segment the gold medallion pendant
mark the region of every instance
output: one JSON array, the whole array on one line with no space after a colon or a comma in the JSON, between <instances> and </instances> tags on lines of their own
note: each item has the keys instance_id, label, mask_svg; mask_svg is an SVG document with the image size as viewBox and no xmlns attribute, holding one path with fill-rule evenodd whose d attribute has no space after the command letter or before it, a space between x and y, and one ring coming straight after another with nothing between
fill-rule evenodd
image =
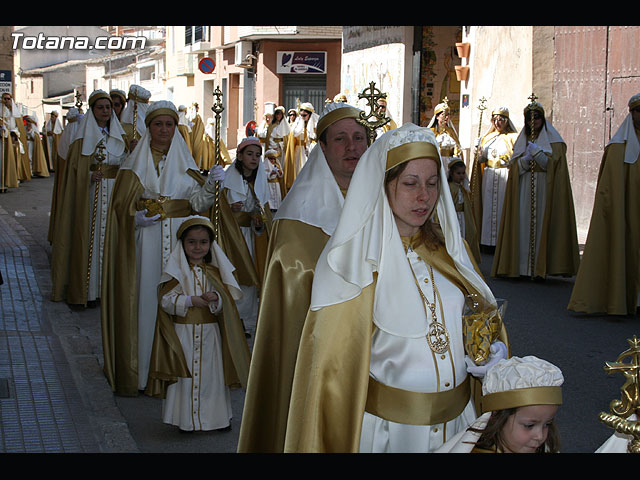
<instances>
[{"instance_id":1,"label":"gold medallion pendant","mask_svg":"<svg viewBox=\"0 0 640 480\"><path fill-rule=\"evenodd\" d=\"M439 354L442 354L448 351L450 341L448 332L443 325L437 322L432 322L429 327L427 334L427 342L432 351Z\"/></svg>"}]
</instances>

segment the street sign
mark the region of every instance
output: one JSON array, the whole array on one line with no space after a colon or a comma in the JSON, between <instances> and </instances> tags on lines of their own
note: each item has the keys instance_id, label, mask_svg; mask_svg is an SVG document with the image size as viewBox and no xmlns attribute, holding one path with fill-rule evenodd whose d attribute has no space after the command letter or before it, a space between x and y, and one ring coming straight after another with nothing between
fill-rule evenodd
<instances>
[{"instance_id":1,"label":"street sign","mask_svg":"<svg viewBox=\"0 0 640 480\"><path fill-rule=\"evenodd\" d=\"M202 73L207 74L208 74L212 73L215 69L215 62L212 58L206 57L199 61L199 69Z\"/></svg>"}]
</instances>

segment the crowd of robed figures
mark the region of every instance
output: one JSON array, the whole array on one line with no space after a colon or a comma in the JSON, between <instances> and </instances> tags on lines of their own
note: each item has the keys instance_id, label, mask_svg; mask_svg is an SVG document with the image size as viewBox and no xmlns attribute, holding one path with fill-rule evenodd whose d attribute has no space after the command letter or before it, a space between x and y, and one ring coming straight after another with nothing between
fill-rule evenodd
<instances>
[{"instance_id":1,"label":"crowd of robed figures","mask_svg":"<svg viewBox=\"0 0 640 480\"><path fill-rule=\"evenodd\" d=\"M147 394L163 398L163 420L185 431L225 429L231 424L229 388L247 388L238 450L242 452L323 451L433 451L451 448L452 437L474 429L504 431L486 426L487 412L510 409L507 424L522 408L546 405L543 441L528 439L526 449L556 451L557 439L547 431L561 398L562 375L555 366L531 356L513 357L504 327L494 335L483 362L475 364L464 342L461 319L469 299L491 312L498 304L478 269L480 245L495 249L492 276L577 276L572 305L590 282L581 280L601 255L589 245L598 241L638 243L637 230L592 229L580 264L564 141L535 102L525 109L525 127L517 134L504 107L492 111L492 129L479 141L469 177L446 103L437 106L430 126L386 124L371 146L357 109L334 98L319 116L310 103L287 113L279 106L237 147L234 161L220 143L220 164L205 163L203 151L215 151L199 121L191 121L169 101L150 102L147 91L133 85L128 95L93 91L88 109L70 136L68 154L58 157L51 217L53 299L81 306L100 299L106 377L117 395ZM616 168L615 182L633 182L637 162L624 157L637 135L615 135L603 158L599 181L611 178L607 169ZM494 394L506 395L524 385L546 395L493 404L485 399ZM631 279L611 294L626 293L627 313L636 313L639 281ZM478 449L511 452L518 447L495 437L478 441ZM255 318L257 325L253 349L249 352L244 323ZM513 369L498 386L489 380L493 367ZM591 303L575 310L615 313ZM594 217L611 218L597 212L611 203L595 200ZM635 102L624 125L633 125Z\"/></svg>"}]
</instances>

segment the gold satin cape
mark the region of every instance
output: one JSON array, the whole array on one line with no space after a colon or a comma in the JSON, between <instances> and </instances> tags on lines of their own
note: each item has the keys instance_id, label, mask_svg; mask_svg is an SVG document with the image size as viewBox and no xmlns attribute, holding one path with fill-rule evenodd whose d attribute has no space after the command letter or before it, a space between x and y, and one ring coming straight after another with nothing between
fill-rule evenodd
<instances>
[{"instance_id":1,"label":"gold satin cape","mask_svg":"<svg viewBox=\"0 0 640 480\"><path fill-rule=\"evenodd\" d=\"M535 276L544 278L548 275L570 277L577 273L580 260L574 206L566 158L566 144L557 142L552 144L552 154L548 161L546 175L546 196L544 216L535 269ZM518 230L520 209L519 202L519 181L518 162L514 161L510 167L501 222L497 240L491 276L519 277L519 237Z\"/></svg>"},{"instance_id":2,"label":"gold satin cape","mask_svg":"<svg viewBox=\"0 0 640 480\"><path fill-rule=\"evenodd\" d=\"M203 165L204 161L204 155L203 157L204 147L204 125L199 115L196 115L193 121L192 130L190 135L191 139L191 147L192 155L196 164L200 169L204 169Z\"/></svg>"},{"instance_id":3,"label":"gold satin cape","mask_svg":"<svg viewBox=\"0 0 640 480\"><path fill-rule=\"evenodd\" d=\"M458 205L458 193L461 189L464 199L463 206L463 210L465 225L465 236L464 238L472 252L473 257L477 264L481 264L481 254L479 244L479 239L478 230L473 212L470 193L460 185L454 182L449 182L449 186L452 196L454 205L457 211Z\"/></svg>"},{"instance_id":4,"label":"gold satin cape","mask_svg":"<svg viewBox=\"0 0 640 480\"><path fill-rule=\"evenodd\" d=\"M13 188L17 188L19 185L18 178L16 154L16 150L13 145L11 133L7 138L2 137L3 145L3 176L2 180L3 184L2 187Z\"/></svg>"},{"instance_id":5,"label":"gold satin cape","mask_svg":"<svg viewBox=\"0 0 640 480\"><path fill-rule=\"evenodd\" d=\"M613 315L627 315L636 313L640 283L640 159L632 164L624 162L625 144L613 143L605 148L599 172L592 217L582 259L568 307L572 311L588 313L605 313Z\"/></svg>"},{"instance_id":6,"label":"gold satin cape","mask_svg":"<svg viewBox=\"0 0 640 480\"><path fill-rule=\"evenodd\" d=\"M291 391L299 342L311 298L311 290L316 263L329 238L321 229L296 220L278 219L273 224L272 235L267 254L267 265L261 297L257 326L238 446L238 453L283 453Z\"/></svg>"},{"instance_id":7,"label":"gold satin cape","mask_svg":"<svg viewBox=\"0 0 640 480\"><path fill-rule=\"evenodd\" d=\"M18 177L20 181L29 181L32 177L30 161L28 149L28 142L26 132L26 128L21 117L16 123L19 133L20 133L19 138L25 152L20 154L19 147L16 149L16 153L18 168ZM56 150L55 154L57 158L57 139L55 142ZM59 138L58 134L57 138Z\"/></svg>"},{"instance_id":8,"label":"gold satin cape","mask_svg":"<svg viewBox=\"0 0 640 480\"><path fill-rule=\"evenodd\" d=\"M41 177L48 177L50 176L48 167L45 156L41 138L39 133L35 132L33 139L33 158L31 159L32 163L32 174ZM58 164L58 166L60 162L60 158Z\"/></svg>"},{"instance_id":9,"label":"gold satin cape","mask_svg":"<svg viewBox=\"0 0 640 480\"><path fill-rule=\"evenodd\" d=\"M92 157L81 155L83 139L78 139L71 146L62 172L56 171L56 176L62 174L58 184L59 192L56 200L52 239L51 271L52 279L52 301L65 301L70 304L87 305L87 280L91 225L90 221L92 210L93 198L90 198L91 172ZM98 251L92 254L99 255Z\"/></svg>"},{"instance_id":10,"label":"gold satin cape","mask_svg":"<svg viewBox=\"0 0 640 480\"><path fill-rule=\"evenodd\" d=\"M190 153L193 155L191 137L192 132L189 132L188 128L187 126L182 124L178 124L178 130L179 132L182 136L186 143Z\"/></svg>"},{"instance_id":11,"label":"gold satin cape","mask_svg":"<svg viewBox=\"0 0 640 480\"><path fill-rule=\"evenodd\" d=\"M102 334L104 357L104 371L109 383L116 394L127 396L136 396L138 392L137 345L138 340L137 303L137 286L135 228L134 216L137 209L137 202L145 190L133 170L120 170L113 188L107 223L103 262L101 305ZM255 278L246 262L247 249L242 250L242 245L246 245L244 239L233 218L230 207L223 195L220 195L220 228L218 243L236 269L234 273L239 282L242 277ZM198 171L188 170L188 174L202 185L206 180ZM201 214L206 214L215 223L214 207L207 212L194 212Z\"/></svg>"},{"instance_id":12,"label":"gold satin cape","mask_svg":"<svg viewBox=\"0 0 640 480\"><path fill-rule=\"evenodd\" d=\"M159 285L158 302L158 310L151 356L149 375L145 394L162 399L166 398L167 389L172 384L177 382L179 378L192 378L189 369L181 344L174 327L174 315L167 314L160 306L160 299L178 284L177 279L172 279ZM250 359L250 352L234 300L221 279L218 269L212 265L202 264L205 274L219 295L222 303L222 310L217 314L217 318L222 340L222 353L225 382L230 388L246 388Z\"/></svg>"},{"instance_id":13,"label":"gold satin cape","mask_svg":"<svg viewBox=\"0 0 640 480\"><path fill-rule=\"evenodd\" d=\"M372 320L376 281L374 276L374 282L363 289L360 295L352 300L320 309L308 313L301 338L291 398L285 444L285 452L316 453L358 453L367 395L370 365L371 343L375 327ZM464 294L478 293L458 271L443 245L433 252L421 244L415 248L416 253L460 288ZM481 390L479 382L472 377L472 391L477 407ZM509 345L504 324L500 340Z\"/></svg>"}]
</instances>

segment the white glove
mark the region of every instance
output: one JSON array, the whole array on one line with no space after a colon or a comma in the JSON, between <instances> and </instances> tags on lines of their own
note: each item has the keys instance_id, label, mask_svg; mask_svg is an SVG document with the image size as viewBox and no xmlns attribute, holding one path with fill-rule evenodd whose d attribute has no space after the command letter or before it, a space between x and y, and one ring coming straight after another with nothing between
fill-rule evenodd
<instances>
[{"instance_id":1,"label":"white glove","mask_svg":"<svg viewBox=\"0 0 640 480\"><path fill-rule=\"evenodd\" d=\"M532 142L529 141L527 145L526 149L529 154L534 155L540 150L540 148L536 143Z\"/></svg>"},{"instance_id":2,"label":"white glove","mask_svg":"<svg viewBox=\"0 0 640 480\"><path fill-rule=\"evenodd\" d=\"M490 347L490 354L488 360L485 365L478 366L469 356L465 356L465 361L468 373L478 378L483 378L489 368L501 360L506 359L508 352L506 345L500 341L493 342Z\"/></svg>"},{"instance_id":3,"label":"white glove","mask_svg":"<svg viewBox=\"0 0 640 480\"><path fill-rule=\"evenodd\" d=\"M135 215L135 223L136 227L145 227L150 226L156 223L156 221L160 218L161 214L157 214L152 217L146 217L147 209L146 209L142 211L137 211Z\"/></svg>"},{"instance_id":4,"label":"white glove","mask_svg":"<svg viewBox=\"0 0 640 480\"><path fill-rule=\"evenodd\" d=\"M216 181L220 181L220 182L224 181L225 175L225 171L223 167L219 165L215 165L214 167L210 169L208 175L207 179L207 183L213 185Z\"/></svg>"}]
</instances>

